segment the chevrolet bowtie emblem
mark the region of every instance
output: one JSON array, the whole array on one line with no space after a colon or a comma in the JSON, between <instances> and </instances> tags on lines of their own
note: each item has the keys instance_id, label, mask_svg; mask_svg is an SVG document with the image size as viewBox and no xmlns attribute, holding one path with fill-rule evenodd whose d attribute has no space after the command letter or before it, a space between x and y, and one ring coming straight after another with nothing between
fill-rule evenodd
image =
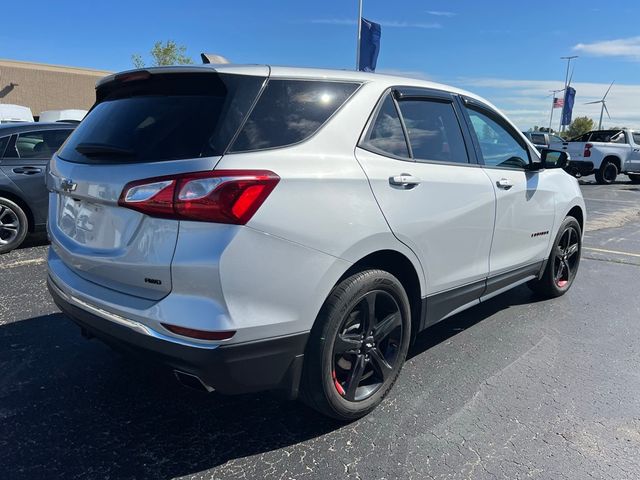
<instances>
[{"instance_id":1,"label":"chevrolet bowtie emblem","mask_svg":"<svg viewBox=\"0 0 640 480\"><path fill-rule=\"evenodd\" d=\"M66 178L61 181L60 187L62 191L67 192L72 192L76 190L77 186L78 185L71 180Z\"/></svg>"}]
</instances>

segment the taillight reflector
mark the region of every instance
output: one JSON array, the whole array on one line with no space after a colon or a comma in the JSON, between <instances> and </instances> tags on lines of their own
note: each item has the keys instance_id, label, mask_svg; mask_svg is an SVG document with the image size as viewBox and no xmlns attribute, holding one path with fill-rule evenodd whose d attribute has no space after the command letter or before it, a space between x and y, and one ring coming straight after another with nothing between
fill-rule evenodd
<instances>
[{"instance_id":1,"label":"taillight reflector","mask_svg":"<svg viewBox=\"0 0 640 480\"><path fill-rule=\"evenodd\" d=\"M188 328L164 323L161 325L173 333L187 337L204 340L216 340L220 341L230 339L235 335L236 331L208 331Z\"/></svg>"},{"instance_id":2,"label":"taillight reflector","mask_svg":"<svg viewBox=\"0 0 640 480\"><path fill-rule=\"evenodd\" d=\"M585 146L583 154L584 157L590 157L591 155L591 151L590 149L594 146L590 143L586 143Z\"/></svg>"},{"instance_id":3,"label":"taillight reflector","mask_svg":"<svg viewBox=\"0 0 640 480\"><path fill-rule=\"evenodd\" d=\"M166 218L236 224L246 224L273 190L280 179L274 172L259 170L219 170L172 176L151 178L130 183L125 186L118 203L124 207L139 211L150 216Z\"/></svg>"}]
</instances>

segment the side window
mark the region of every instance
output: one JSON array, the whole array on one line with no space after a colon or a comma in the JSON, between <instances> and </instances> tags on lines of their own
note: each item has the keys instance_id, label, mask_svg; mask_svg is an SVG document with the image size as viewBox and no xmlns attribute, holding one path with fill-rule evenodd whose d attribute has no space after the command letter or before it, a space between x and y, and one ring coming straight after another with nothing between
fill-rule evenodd
<instances>
[{"instance_id":1,"label":"side window","mask_svg":"<svg viewBox=\"0 0 640 480\"><path fill-rule=\"evenodd\" d=\"M71 130L45 130L47 131L28 132L19 134L16 140L15 144L17 155L21 158L29 158L48 159L56 152L71 132Z\"/></svg>"},{"instance_id":2,"label":"side window","mask_svg":"<svg viewBox=\"0 0 640 480\"><path fill-rule=\"evenodd\" d=\"M11 136L8 136L0 138L0 159L3 157L4 153L4 151L9 141L10 137Z\"/></svg>"},{"instance_id":3,"label":"side window","mask_svg":"<svg viewBox=\"0 0 640 480\"><path fill-rule=\"evenodd\" d=\"M338 82L302 80L287 80L275 79L270 80L233 145L230 152L239 152L281 147L294 144L305 140L317 132L320 128L347 100L358 89L359 84Z\"/></svg>"},{"instance_id":4,"label":"side window","mask_svg":"<svg viewBox=\"0 0 640 480\"><path fill-rule=\"evenodd\" d=\"M546 141L544 134L532 134L531 137L532 143L536 144L537 145L543 145L547 142Z\"/></svg>"},{"instance_id":5,"label":"side window","mask_svg":"<svg viewBox=\"0 0 640 480\"><path fill-rule=\"evenodd\" d=\"M442 101L427 99L408 99L399 102L400 110L404 121L412 151L414 160L437 161L463 163L468 163L468 158L461 129L456 116L453 104L447 101Z\"/></svg>"},{"instance_id":6,"label":"side window","mask_svg":"<svg viewBox=\"0 0 640 480\"><path fill-rule=\"evenodd\" d=\"M363 147L382 153L384 153L399 157L409 157L409 153L399 116L392 98L388 93L377 114L376 118L363 142Z\"/></svg>"},{"instance_id":7,"label":"side window","mask_svg":"<svg viewBox=\"0 0 640 480\"><path fill-rule=\"evenodd\" d=\"M611 142L614 143L621 144L625 144L627 143L625 137L625 135L623 131L621 131L611 137Z\"/></svg>"},{"instance_id":8,"label":"side window","mask_svg":"<svg viewBox=\"0 0 640 480\"><path fill-rule=\"evenodd\" d=\"M481 111L473 108L467 108L473 129L478 139L483 159L485 165L503 168L522 169L529 165L529 153L525 146L504 127L499 123L489 116Z\"/></svg>"},{"instance_id":9,"label":"side window","mask_svg":"<svg viewBox=\"0 0 640 480\"><path fill-rule=\"evenodd\" d=\"M634 132L633 134L633 138L634 142L636 145L640 145L640 132Z\"/></svg>"}]
</instances>

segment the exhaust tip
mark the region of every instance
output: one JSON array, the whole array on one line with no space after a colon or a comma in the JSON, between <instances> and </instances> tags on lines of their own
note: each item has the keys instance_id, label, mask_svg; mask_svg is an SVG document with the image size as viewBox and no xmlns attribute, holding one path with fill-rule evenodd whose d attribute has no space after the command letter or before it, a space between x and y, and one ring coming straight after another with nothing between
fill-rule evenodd
<instances>
[{"instance_id":1,"label":"exhaust tip","mask_svg":"<svg viewBox=\"0 0 640 480\"><path fill-rule=\"evenodd\" d=\"M214 388L208 385L195 375L184 372L178 370L174 370L174 374L179 382L184 386L190 388L208 393L213 392Z\"/></svg>"}]
</instances>

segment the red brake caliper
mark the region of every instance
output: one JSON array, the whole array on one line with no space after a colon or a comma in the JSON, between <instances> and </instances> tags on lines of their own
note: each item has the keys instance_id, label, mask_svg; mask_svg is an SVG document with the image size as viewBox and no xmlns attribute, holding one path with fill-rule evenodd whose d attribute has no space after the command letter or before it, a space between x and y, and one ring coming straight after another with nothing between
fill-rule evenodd
<instances>
[{"instance_id":1,"label":"red brake caliper","mask_svg":"<svg viewBox=\"0 0 640 480\"><path fill-rule=\"evenodd\" d=\"M345 391L341 384L338 381L336 377L335 369L333 370L332 371L332 378L336 389L341 396L343 396L345 395Z\"/></svg>"}]
</instances>

